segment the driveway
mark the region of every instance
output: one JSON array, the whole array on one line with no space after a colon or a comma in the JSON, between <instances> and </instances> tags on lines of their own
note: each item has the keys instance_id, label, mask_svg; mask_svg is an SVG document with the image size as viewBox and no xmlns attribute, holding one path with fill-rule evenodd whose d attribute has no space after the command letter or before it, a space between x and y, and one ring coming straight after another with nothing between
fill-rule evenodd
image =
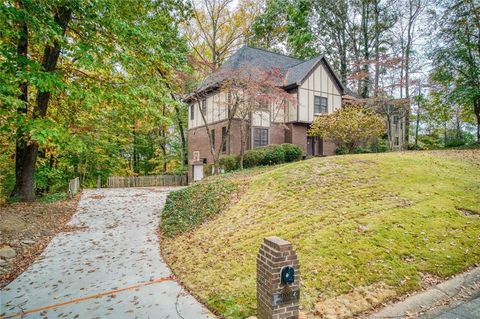
<instances>
[{"instance_id":1,"label":"driveway","mask_svg":"<svg viewBox=\"0 0 480 319\"><path fill-rule=\"evenodd\" d=\"M58 234L51 242L38 260L34 263L21 275L1 291L0 306L0 318L74 318L188 318L196 319L215 318L177 283L170 270L161 258L157 233L160 212L165 202L169 189L163 188L127 188L122 189L84 190L76 212L70 223L72 231Z\"/></svg>"}]
</instances>

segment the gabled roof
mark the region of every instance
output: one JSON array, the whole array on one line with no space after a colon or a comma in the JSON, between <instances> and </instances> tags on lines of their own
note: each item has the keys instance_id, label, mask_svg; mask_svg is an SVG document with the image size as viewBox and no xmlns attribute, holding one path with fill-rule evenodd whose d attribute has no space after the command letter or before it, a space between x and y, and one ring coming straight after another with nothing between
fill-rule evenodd
<instances>
[{"instance_id":1,"label":"gabled roof","mask_svg":"<svg viewBox=\"0 0 480 319\"><path fill-rule=\"evenodd\" d=\"M245 45L236 52L224 62L217 72L213 73L206 79L202 83L197 90L198 93L217 88L223 79L230 70L237 70L248 67L258 68L260 70L278 69L283 77L283 82L278 85L285 88L293 88L301 84L319 64L323 62L334 80L343 93L346 90L335 73L323 56L318 56L309 60L302 60L281 54L247 46Z\"/></svg>"},{"instance_id":2,"label":"gabled roof","mask_svg":"<svg viewBox=\"0 0 480 319\"><path fill-rule=\"evenodd\" d=\"M300 85L313 68L314 68L323 57L319 56L300 63L289 68L286 73L285 77L284 86L290 86L295 84Z\"/></svg>"}]
</instances>

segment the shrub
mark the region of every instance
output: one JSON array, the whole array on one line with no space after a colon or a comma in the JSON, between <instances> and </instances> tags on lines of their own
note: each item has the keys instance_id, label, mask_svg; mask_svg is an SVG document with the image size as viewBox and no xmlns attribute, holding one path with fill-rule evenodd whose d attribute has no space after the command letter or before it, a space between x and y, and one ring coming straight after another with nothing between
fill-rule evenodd
<instances>
[{"instance_id":1,"label":"shrub","mask_svg":"<svg viewBox=\"0 0 480 319\"><path fill-rule=\"evenodd\" d=\"M286 143L285 144L281 144L283 150L285 154L285 162L291 162L295 161L300 160L303 155L303 153L301 149L297 146L292 144Z\"/></svg>"},{"instance_id":2,"label":"shrub","mask_svg":"<svg viewBox=\"0 0 480 319\"><path fill-rule=\"evenodd\" d=\"M209 217L220 212L227 207L234 192L239 188L239 184L226 179L220 179L203 182L169 193L163 210L161 216L161 229L164 235L171 238L175 235L189 230L201 223Z\"/></svg>"},{"instance_id":3,"label":"shrub","mask_svg":"<svg viewBox=\"0 0 480 319\"><path fill-rule=\"evenodd\" d=\"M265 147L265 154L263 160L259 163L262 165L271 165L283 163L285 162L285 153L282 146L280 145L270 145Z\"/></svg>"},{"instance_id":4,"label":"shrub","mask_svg":"<svg viewBox=\"0 0 480 319\"><path fill-rule=\"evenodd\" d=\"M261 164L265 156L265 148L258 148L250 150L249 150L245 152L243 166L246 168L254 167L263 164Z\"/></svg>"},{"instance_id":5,"label":"shrub","mask_svg":"<svg viewBox=\"0 0 480 319\"><path fill-rule=\"evenodd\" d=\"M227 172L231 171L236 170L239 168L239 156L237 155L225 155L220 158L220 166Z\"/></svg>"},{"instance_id":6,"label":"shrub","mask_svg":"<svg viewBox=\"0 0 480 319\"><path fill-rule=\"evenodd\" d=\"M213 163L209 163L209 164L203 166L204 176L205 177L211 176L212 175L213 165L214 167Z\"/></svg>"}]
</instances>

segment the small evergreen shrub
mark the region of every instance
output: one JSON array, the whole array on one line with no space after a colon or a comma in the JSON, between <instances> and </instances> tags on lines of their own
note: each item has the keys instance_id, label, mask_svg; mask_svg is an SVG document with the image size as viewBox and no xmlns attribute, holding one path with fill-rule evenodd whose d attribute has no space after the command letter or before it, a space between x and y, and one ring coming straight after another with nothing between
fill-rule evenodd
<instances>
[{"instance_id":1,"label":"small evergreen shrub","mask_svg":"<svg viewBox=\"0 0 480 319\"><path fill-rule=\"evenodd\" d=\"M285 144L281 144L283 150L285 154L285 162L293 162L299 160L300 160L303 155L303 153L301 149L297 146L292 144L286 143Z\"/></svg>"},{"instance_id":2,"label":"small evergreen shrub","mask_svg":"<svg viewBox=\"0 0 480 319\"><path fill-rule=\"evenodd\" d=\"M255 149L249 150L245 152L244 156L244 160L243 164L244 168L249 168L261 165L263 165L262 162L265 156L265 148L257 148Z\"/></svg>"},{"instance_id":3,"label":"small evergreen shrub","mask_svg":"<svg viewBox=\"0 0 480 319\"><path fill-rule=\"evenodd\" d=\"M262 165L271 165L283 163L285 162L285 153L282 146L280 145L270 145L265 147L265 154L263 160L259 163Z\"/></svg>"},{"instance_id":4,"label":"small evergreen shrub","mask_svg":"<svg viewBox=\"0 0 480 319\"><path fill-rule=\"evenodd\" d=\"M239 169L239 163L240 165L239 156L237 155L225 155L220 158L220 166L226 171L224 172L228 172Z\"/></svg>"}]
</instances>

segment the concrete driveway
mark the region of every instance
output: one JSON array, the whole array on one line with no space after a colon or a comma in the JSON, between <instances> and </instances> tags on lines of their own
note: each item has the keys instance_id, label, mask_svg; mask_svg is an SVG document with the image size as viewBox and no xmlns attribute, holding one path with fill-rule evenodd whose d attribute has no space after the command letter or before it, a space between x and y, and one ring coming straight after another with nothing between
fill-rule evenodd
<instances>
[{"instance_id":1,"label":"concrete driveway","mask_svg":"<svg viewBox=\"0 0 480 319\"><path fill-rule=\"evenodd\" d=\"M112 189L85 190L70 225L77 228L71 231L58 234L50 243L39 260L33 264L20 276L1 291L0 306L0 317L5 318L179 318L201 319L214 317L176 282L171 272L160 256L157 232L160 212L169 190L164 188Z\"/></svg>"}]
</instances>

